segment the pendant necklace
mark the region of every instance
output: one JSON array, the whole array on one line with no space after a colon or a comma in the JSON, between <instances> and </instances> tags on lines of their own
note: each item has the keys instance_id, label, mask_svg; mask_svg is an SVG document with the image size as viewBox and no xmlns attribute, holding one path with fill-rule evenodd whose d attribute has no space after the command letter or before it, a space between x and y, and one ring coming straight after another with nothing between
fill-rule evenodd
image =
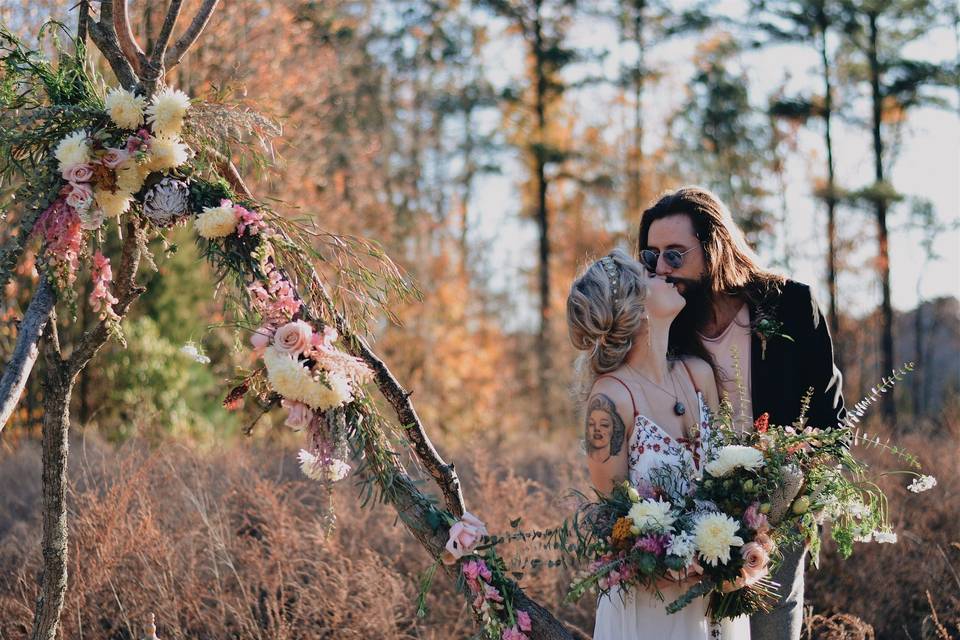
<instances>
[{"instance_id":1,"label":"pendant necklace","mask_svg":"<svg viewBox=\"0 0 960 640\"><path fill-rule=\"evenodd\" d=\"M674 414L678 416L683 416L686 412L686 408L683 402L679 398L676 385L676 381L671 370L670 375L671 381L673 382L674 392L671 394L669 390L663 387L642 373L637 370L631 365L627 363L624 363L632 372L651 383L653 385L668 395L673 397L675 401L673 408Z\"/></svg>"}]
</instances>

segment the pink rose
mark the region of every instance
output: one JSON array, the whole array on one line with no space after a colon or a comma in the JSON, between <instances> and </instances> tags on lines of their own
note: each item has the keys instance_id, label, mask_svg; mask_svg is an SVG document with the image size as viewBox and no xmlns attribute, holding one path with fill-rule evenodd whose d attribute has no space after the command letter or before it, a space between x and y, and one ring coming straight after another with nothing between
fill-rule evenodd
<instances>
[{"instance_id":1,"label":"pink rose","mask_svg":"<svg viewBox=\"0 0 960 640\"><path fill-rule=\"evenodd\" d=\"M443 556L443 561L447 564L452 564L462 557L471 553L474 547L487 533L485 526L481 521L468 512L464 512L462 519L453 524L450 529L448 539Z\"/></svg>"},{"instance_id":2,"label":"pink rose","mask_svg":"<svg viewBox=\"0 0 960 640\"><path fill-rule=\"evenodd\" d=\"M257 329L251 337L250 341L257 356L262 356L265 349L269 344L274 332L273 328L267 325L265 325Z\"/></svg>"},{"instance_id":3,"label":"pink rose","mask_svg":"<svg viewBox=\"0 0 960 640\"><path fill-rule=\"evenodd\" d=\"M287 323L279 328L274 335L273 343L276 348L281 351L293 355L298 355L302 353L310 346L314 332L308 323L298 320L296 321Z\"/></svg>"},{"instance_id":4,"label":"pink rose","mask_svg":"<svg viewBox=\"0 0 960 640\"><path fill-rule=\"evenodd\" d=\"M741 576L743 583L747 586L754 584L768 574L769 556L763 546L754 541L746 544L741 548L740 552L745 564L741 569Z\"/></svg>"},{"instance_id":5,"label":"pink rose","mask_svg":"<svg viewBox=\"0 0 960 640\"><path fill-rule=\"evenodd\" d=\"M75 209L82 210L87 209L92 204L93 196L93 191L87 184L71 182L69 186L69 192L65 200L67 204Z\"/></svg>"},{"instance_id":6,"label":"pink rose","mask_svg":"<svg viewBox=\"0 0 960 640\"><path fill-rule=\"evenodd\" d=\"M282 406L288 410L288 415L284 424L293 429L302 429L308 427L314 416L313 412L306 404L286 399L281 400Z\"/></svg>"},{"instance_id":7,"label":"pink rose","mask_svg":"<svg viewBox=\"0 0 960 640\"><path fill-rule=\"evenodd\" d=\"M74 183L82 183L89 182L93 175L93 172L89 164L78 164L66 168L62 171L62 175L65 180Z\"/></svg>"},{"instance_id":8,"label":"pink rose","mask_svg":"<svg viewBox=\"0 0 960 640\"><path fill-rule=\"evenodd\" d=\"M772 538L768 534L764 532L765 533L758 533L755 537L754 541L762 547L766 551L768 555L772 554L776 546Z\"/></svg>"},{"instance_id":9,"label":"pink rose","mask_svg":"<svg viewBox=\"0 0 960 640\"><path fill-rule=\"evenodd\" d=\"M111 169L115 169L129 159L130 155L128 151L124 149L108 148L105 154L101 158L101 163L105 166Z\"/></svg>"},{"instance_id":10,"label":"pink rose","mask_svg":"<svg viewBox=\"0 0 960 640\"><path fill-rule=\"evenodd\" d=\"M523 633L515 627L511 627L504 629L501 636L501 640L529 640L528 636Z\"/></svg>"},{"instance_id":11,"label":"pink rose","mask_svg":"<svg viewBox=\"0 0 960 640\"><path fill-rule=\"evenodd\" d=\"M759 532L765 532L769 530L769 524L766 515L759 512L760 502L755 502L747 508L744 514L744 521L748 527Z\"/></svg>"},{"instance_id":12,"label":"pink rose","mask_svg":"<svg viewBox=\"0 0 960 640\"><path fill-rule=\"evenodd\" d=\"M517 620L520 631L528 632L532 630L532 626L531 619L529 615L526 611L522 610L517 610Z\"/></svg>"}]
</instances>

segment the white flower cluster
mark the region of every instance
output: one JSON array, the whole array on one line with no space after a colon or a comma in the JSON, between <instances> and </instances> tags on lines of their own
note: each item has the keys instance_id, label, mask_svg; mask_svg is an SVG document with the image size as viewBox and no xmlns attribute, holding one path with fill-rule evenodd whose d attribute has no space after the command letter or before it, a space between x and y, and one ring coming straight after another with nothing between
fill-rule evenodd
<instances>
[{"instance_id":1,"label":"white flower cluster","mask_svg":"<svg viewBox=\"0 0 960 640\"><path fill-rule=\"evenodd\" d=\"M314 377L313 373L299 362L295 357L282 352L272 345L265 349L263 359L267 369L269 383L276 392L287 399L301 402L318 411L324 411L348 402L352 399L352 393L348 379L331 372L325 374L329 385Z\"/></svg>"},{"instance_id":2,"label":"white flower cluster","mask_svg":"<svg viewBox=\"0 0 960 640\"><path fill-rule=\"evenodd\" d=\"M351 468L349 464L339 459L332 459L328 462L323 462L319 458L308 451L301 449L298 456L302 473L309 478L313 480L335 482L340 480L347 476Z\"/></svg>"},{"instance_id":3,"label":"white flower cluster","mask_svg":"<svg viewBox=\"0 0 960 640\"><path fill-rule=\"evenodd\" d=\"M716 478L724 477L738 468L742 468L750 470L757 469L763 465L763 453L754 447L738 445L729 445L721 448L717 453L716 457L705 466L706 471Z\"/></svg>"},{"instance_id":4,"label":"white flower cluster","mask_svg":"<svg viewBox=\"0 0 960 640\"><path fill-rule=\"evenodd\" d=\"M725 563L730 560L732 547L743 546L744 540L736 535L740 525L736 520L725 514L717 512L709 512L699 515L695 520L693 532L693 537L701 558L707 563L715 566L719 563Z\"/></svg>"},{"instance_id":5,"label":"white flower cluster","mask_svg":"<svg viewBox=\"0 0 960 640\"><path fill-rule=\"evenodd\" d=\"M935 476L926 475L922 475L913 480L907 488L912 492L917 493L921 493L931 489L938 485Z\"/></svg>"},{"instance_id":6,"label":"white flower cluster","mask_svg":"<svg viewBox=\"0 0 960 640\"><path fill-rule=\"evenodd\" d=\"M105 99L105 107L112 121L119 127L123 129L135 130L143 124L144 118L145 99L121 87L117 87L109 92Z\"/></svg>"},{"instance_id":7,"label":"white flower cluster","mask_svg":"<svg viewBox=\"0 0 960 640\"><path fill-rule=\"evenodd\" d=\"M675 516L672 512L672 503L650 499L644 499L633 504L628 512L628 516L633 522L632 532L636 535L642 533L665 533L671 529L675 520Z\"/></svg>"},{"instance_id":8,"label":"white flower cluster","mask_svg":"<svg viewBox=\"0 0 960 640\"><path fill-rule=\"evenodd\" d=\"M686 564L690 563L696 553L696 548L694 536L687 531L683 531L673 536L672 536L666 550L667 554L683 558Z\"/></svg>"}]
</instances>

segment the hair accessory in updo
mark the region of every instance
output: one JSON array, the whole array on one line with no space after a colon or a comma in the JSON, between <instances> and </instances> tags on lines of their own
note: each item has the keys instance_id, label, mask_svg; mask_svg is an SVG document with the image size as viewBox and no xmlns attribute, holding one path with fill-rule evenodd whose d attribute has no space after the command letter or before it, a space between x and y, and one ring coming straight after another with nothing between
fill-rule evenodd
<instances>
[{"instance_id":1,"label":"hair accessory in updo","mask_svg":"<svg viewBox=\"0 0 960 640\"><path fill-rule=\"evenodd\" d=\"M608 255L604 257L600 261L607 274L610 284L613 302L615 303L619 302L619 273L616 265L612 257Z\"/></svg>"}]
</instances>

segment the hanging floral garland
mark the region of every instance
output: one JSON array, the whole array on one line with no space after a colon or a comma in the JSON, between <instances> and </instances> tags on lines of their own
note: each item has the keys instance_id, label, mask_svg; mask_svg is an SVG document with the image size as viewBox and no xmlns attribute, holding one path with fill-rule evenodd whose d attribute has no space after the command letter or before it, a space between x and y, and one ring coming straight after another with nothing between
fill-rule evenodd
<instances>
[{"instance_id":1,"label":"hanging floral garland","mask_svg":"<svg viewBox=\"0 0 960 640\"><path fill-rule=\"evenodd\" d=\"M21 201L43 203L21 215L20 229L43 240L39 264L60 299L76 314L77 277L86 266L93 286L86 303L121 341L120 317L114 312L113 266L105 248L106 232L121 234L125 223L134 222L162 237L166 229L191 223L202 254L222 277L232 276L238 286L237 329L249 331L249 347L256 364L225 397L224 406L237 409L245 396L253 394L265 411L278 406L286 410L285 425L305 433L306 441L297 458L304 476L328 485L349 475L348 458L361 459L361 483L379 486L384 497L390 492L393 457L381 431L387 427L363 387L374 375L365 362L341 348L338 332L323 319L323 310L304 303L297 286L313 289L303 265L316 258L294 224L231 188L209 157L219 155L203 143L217 127L204 119L222 107L192 100L184 92L167 86L148 98L118 86L101 97L79 58L62 57L56 70L0 26L0 61L8 74L0 86L0 126L11 112L17 115L0 134L1 168L24 182L17 191ZM430 503L422 505L437 534L447 528L449 540L440 562L458 566L458 586L474 610L485 637L495 640L525 640L532 624L529 614L512 603L520 595L483 524L468 512L460 519ZM42 84L48 103L39 109L25 97L2 92L18 82ZM0 266L0 286L12 273L10 256L19 255L24 243L18 239ZM200 360L204 357L191 342L183 350ZM398 278L387 284L400 291L406 285Z\"/></svg>"}]
</instances>

